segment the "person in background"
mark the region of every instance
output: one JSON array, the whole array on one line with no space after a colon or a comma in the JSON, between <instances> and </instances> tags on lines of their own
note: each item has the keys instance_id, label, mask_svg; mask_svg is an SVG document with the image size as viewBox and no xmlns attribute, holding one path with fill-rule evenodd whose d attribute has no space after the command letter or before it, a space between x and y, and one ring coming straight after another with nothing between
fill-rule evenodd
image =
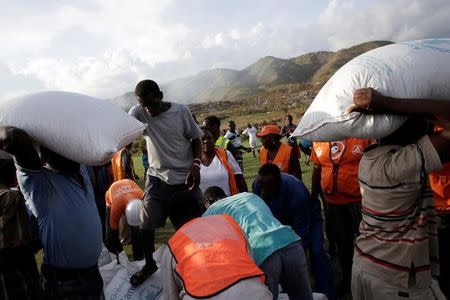
<instances>
[{"instance_id":1,"label":"person in background","mask_svg":"<svg viewBox=\"0 0 450 300\"><path fill-rule=\"evenodd\" d=\"M279 283L287 293L290 299L312 299L312 295L307 265L305 256L300 237L289 227L281 224L272 214L269 208L261 198L254 194L250 193L242 193L216 201L210 206L207 209L203 216L227 214L231 216L242 228L247 238L249 245L252 250L256 264L263 270L267 277L266 283L273 296L274 300L278 298L278 288ZM219 197L212 195L210 199L216 199Z\"/></svg>"},{"instance_id":2,"label":"person in background","mask_svg":"<svg viewBox=\"0 0 450 300\"><path fill-rule=\"evenodd\" d=\"M243 299L268 300L273 298L264 283L264 273L256 265L253 260L244 234L238 224L228 215L201 217L202 209L197 203L197 199L188 192L182 192L174 195L170 201L169 218L177 231L162 248L161 261L161 271L163 287L167 299Z\"/></svg>"},{"instance_id":3,"label":"person in background","mask_svg":"<svg viewBox=\"0 0 450 300\"><path fill-rule=\"evenodd\" d=\"M383 96L370 88L355 90L353 101L355 105L351 110L366 114L402 114L410 117L397 130L365 149L359 167L359 180L362 196L362 220L360 228L360 234L356 240L352 274L352 294L354 299L445 299L434 277L439 275L438 220L433 203L433 194L428 183L427 173L442 170L442 164L450 162L450 106L448 100L418 99L400 99ZM424 116L437 119L444 129L440 132L432 132L432 127Z\"/></svg>"},{"instance_id":4,"label":"person in background","mask_svg":"<svg viewBox=\"0 0 450 300\"><path fill-rule=\"evenodd\" d=\"M35 250L32 234L29 229L29 221L24 199L20 191L12 189L17 186L16 173L13 159L0 159L0 298L5 300L24 299L41 299L41 290L39 284L39 274L35 258Z\"/></svg>"},{"instance_id":5,"label":"person in background","mask_svg":"<svg viewBox=\"0 0 450 300\"><path fill-rule=\"evenodd\" d=\"M158 84L152 80L147 79L139 82L134 90L139 104L130 109L129 114L141 122L148 125L144 132L149 158L149 167L147 172L145 191L143 199L143 218L141 226L142 240L146 263L143 268L131 276L130 281L131 285L138 286L157 270L157 266L152 254L155 250L155 229L164 226L169 212L167 205L168 199L176 192L189 190L196 194L200 204L202 199L201 191L198 187L200 180L201 152L201 143L200 139L204 134L193 118L189 108L185 105L163 101L163 94L160 90Z\"/></svg>"},{"instance_id":6,"label":"person in background","mask_svg":"<svg viewBox=\"0 0 450 300\"><path fill-rule=\"evenodd\" d=\"M142 200L144 193L138 185L133 181L128 179L124 179L119 181L114 182L105 194L105 198L107 206L107 239L105 244L109 251L109 252L118 254L123 251L123 250L119 237L119 221L124 215L127 205L132 201L137 199ZM140 236L139 228L135 226L131 226L131 239L133 258L135 261L144 259L142 244Z\"/></svg>"},{"instance_id":7,"label":"person in background","mask_svg":"<svg viewBox=\"0 0 450 300\"><path fill-rule=\"evenodd\" d=\"M148 157L148 152L146 147L143 147L141 150L142 153L141 158L142 163L144 170L144 179L147 172L149 166Z\"/></svg>"},{"instance_id":8,"label":"person in background","mask_svg":"<svg viewBox=\"0 0 450 300\"><path fill-rule=\"evenodd\" d=\"M305 164L308 165L310 164L310 159L312 148L312 143L309 141L302 139L300 139L300 141L298 145L300 149L306 156L307 157L306 160Z\"/></svg>"},{"instance_id":9,"label":"person in background","mask_svg":"<svg viewBox=\"0 0 450 300\"><path fill-rule=\"evenodd\" d=\"M215 141L215 146L220 149L224 149L230 151L235 159L237 159L238 155L238 151L234 146L228 139L224 137L225 133L221 134L220 130L220 126L221 124L220 119L215 116L207 116L203 122L203 126L206 130L210 131Z\"/></svg>"},{"instance_id":10,"label":"person in background","mask_svg":"<svg viewBox=\"0 0 450 300\"><path fill-rule=\"evenodd\" d=\"M236 159L242 171L243 171L243 151L247 151L248 152L252 150L243 146L241 140L240 134L236 131L236 126L235 121L231 120L227 122L227 126L228 130L225 135L224 137L228 139L233 145L237 151L237 155Z\"/></svg>"},{"instance_id":11,"label":"person in background","mask_svg":"<svg viewBox=\"0 0 450 300\"><path fill-rule=\"evenodd\" d=\"M277 165L281 172L290 174L296 177L300 180L302 180L302 174L300 164L298 159L290 146L280 142L281 138L280 131L279 127L275 125L267 125L256 135L261 139L262 147L260 151L260 158L259 156L260 166L261 166L267 163L271 163Z\"/></svg>"},{"instance_id":12,"label":"person in background","mask_svg":"<svg viewBox=\"0 0 450 300\"><path fill-rule=\"evenodd\" d=\"M342 282L338 287L338 293L342 295L350 292L353 249L353 245L356 237L359 233L359 225L361 221L361 195L358 182L358 170L363 151L372 141L367 140L352 138L340 141L328 142L314 142L311 159L314 163L312 178L312 198L318 201L319 194L323 195L327 203L328 208L326 218L327 234L334 236L338 250L338 256L341 266L343 274Z\"/></svg>"},{"instance_id":13,"label":"person in background","mask_svg":"<svg viewBox=\"0 0 450 300\"><path fill-rule=\"evenodd\" d=\"M295 130L297 126L297 125L293 123L293 119L292 115L287 115L285 119L285 124L282 128L280 132L281 136L286 138L288 145L291 146L297 158L300 158L300 151L299 147L297 143L297 139L291 136L292 134Z\"/></svg>"},{"instance_id":14,"label":"person in background","mask_svg":"<svg viewBox=\"0 0 450 300\"><path fill-rule=\"evenodd\" d=\"M126 147L115 153L111 161L112 165L112 169L114 178L114 181L118 181L124 179L130 179L134 181L139 179L138 175L135 173L131 150L132 148L132 144L126 145Z\"/></svg>"},{"instance_id":15,"label":"person in background","mask_svg":"<svg viewBox=\"0 0 450 300\"><path fill-rule=\"evenodd\" d=\"M255 149L257 146L257 138L256 133L257 135L257 130L254 126L249 123L248 122L247 127L242 133L243 135L247 135L249 138L249 143L252 150L253 155L256 159L256 153Z\"/></svg>"},{"instance_id":16,"label":"person in background","mask_svg":"<svg viewBox=\"0 0 450 300\"><path fill-rule=\"evenodd\" d=\"M86 168L78 163L61 156L44 147L40 146L40 157L34 146L32 139L25 131L14 127L0 127L0 149L13 155L18 168L17 177L20 188L38 221L40 234L44 252L44 260L41 268L42 276L41 283L45 299L101 299L103 295L103 281L97 265L102 246L102 232L93 190Z\"/></svg>"},{"instance_id":17,"label":"person in background","mask_svg":"<svg viewBox=\"0 0 450 300\"><path fill-rule=\"evenodd\" d=\"M135 173L134 164L132 158L131 148L132 150L132 144L130 144L125 147L119 151L115 153L111 161L112 166L112 170L114 178L114 182L119 181L125 179L129 179L135 181L139 179L138 175ZM120 221L120 236L123 244L131 244L131 229L129 225L123 216Z\"/></svg>"},{"instance_id":18,"label":"person in background","mask_svg":"<svg viewBox=\"0 0 450 300\"><path fill-rule=\"evenodd\" d=\"M281 172L277 166L272 164L265 164L259 169L258 174L253 183L253 193L261 197L269 207L274 216L284 225L291 226L294 231L300 236L303 247L309 254L313 277L315 285L315 291L325 294L329 300L336 299L336 294L333 282L333 271L328 257L324 249L323 223L321 213L320 202L316 199L311 198L309 192L302 182L295 177Z\"/></svg>"},{"instance_id":19,"label":"person in background","mask_svg":"<svg viewBox=\"0 0 450 300\"><path fill-rule=\"evenodd\" d=\"M202 142L202 151L200 175L200 189L204 191L211 186L218 186L222 188L228 196L247 191L247 186L241 170L238 164L229 151L215 147L215 141L210 131L203 129L204 134L201 140Z\"/></svg>"}]
</instances>

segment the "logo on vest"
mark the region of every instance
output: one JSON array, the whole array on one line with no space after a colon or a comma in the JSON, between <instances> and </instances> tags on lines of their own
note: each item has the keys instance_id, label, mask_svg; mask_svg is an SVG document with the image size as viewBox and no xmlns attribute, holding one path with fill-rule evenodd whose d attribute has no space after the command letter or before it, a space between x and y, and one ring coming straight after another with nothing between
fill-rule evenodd
<instances>
[{"instance_id":1,"label":"logo on vest","mask_svg":"<svg viewBox=\"0 0 450 300\"><path fill-rule=\"evenodd\" d=\"M354 145L352 149L352 153L355 154L363 154L363 149L361 145Z\"/></svg>"}]
</instances>

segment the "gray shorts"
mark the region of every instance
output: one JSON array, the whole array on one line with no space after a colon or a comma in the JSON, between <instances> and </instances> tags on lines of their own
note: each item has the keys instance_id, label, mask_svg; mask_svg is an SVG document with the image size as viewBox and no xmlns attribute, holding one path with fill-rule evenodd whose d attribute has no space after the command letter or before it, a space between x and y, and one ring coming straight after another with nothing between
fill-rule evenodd
<instances>
[{"instance_id":1,"label":"gray shorts","mask_svg":"<svg viewBox=\"0 0 450 300\"><path fill-rule=\"evenodd\" d=\"M141 217L142 221L140 228L147 230L154 230L161 227L164 227L168 216L168 201L173 194L183 191L187 191L187 187L183 184L175 185L170 185L158 178L147 174L144 197L143 198L143 208ZM200 204L202 201L202 195L201 191L198 187L192 192L199 196L197 197Z\"/></svg>"}]
</instances>

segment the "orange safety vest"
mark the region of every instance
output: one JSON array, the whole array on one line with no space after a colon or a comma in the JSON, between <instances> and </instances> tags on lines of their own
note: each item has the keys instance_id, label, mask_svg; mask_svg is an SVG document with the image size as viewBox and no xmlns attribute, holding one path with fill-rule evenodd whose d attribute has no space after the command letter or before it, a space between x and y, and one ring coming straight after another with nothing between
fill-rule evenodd
<instances>
[{"instance_id":1,"label":"orange safety vest","mask_svg":"<svg viewBox=\"0 0 450 300\"><path fill-rule=\"evenodd\" d=\"M442 214L446 214L450 213L450 163L445 163L441 171L434 172L429 175L429 183L434 195L434 202L437 213ZM434 131L439 132L443 130L443 127L436 125Z\"/></svg>"},{"instance_id":2,"label":"orange safety vest","mask_svg":"<svg viewBox=\"0 0 450 300\"><path fill-rule=\"evenodd\" d=\"M105 196L106 205L110 208L110 225L113 230L119 229L119 225L120 219L124 213L126 206L131 200L138 199L142 199L144 194L142 190L133 180L127 179L123 179L113 183L106 193Z\"/></svg>"},{"instance_id":3,"label":"orange safety vest","mask_svg":"<svg viewBox=\"0 0 450 300\"><path fill-rule=\"evenodd\" d=\"M123 153L126 149L124 148L114 154L112 159L111 162L114 180L114 181L118 181L126 178L125 167L122 163L122 157ZM132 170L134 170L133 163L131 159L130 162ZM134 175L133 173L131 180L135 180Z\"/></svg>"},{"instance_id":4,"label":"orange safety vest","mask_svg":"<svg viewBox=\"0 0 450 300\"><path fill-rule=\"evenodd\" d=\"M289 166L291 155L292 148L288 145L281 143L281 144L275 157L272 163L278 166L281 172L285 173L289 173ZM260 150L260 155L259 159L260 163L261 166L267 163L268 150L264 148L264 145Z\"/></svg>"},{"instance_id":5,"label":"orange safety vest","mask_svg":"<svg viewBox=\"0 0 450 300\"><path fill-rule=\"evenodd\" d=\"M222 164L225 168L228 174L230 191L231 195L234 195L238 193L238 190L235 178L235 175L229 163L228 162L226 150L217 148L215 148L215 152Z\"/></svg>"},{"instance_id":6,"label":"orange safety vest","mask_svg":"<svg viewBox=\"0 0 450 300\"><path fill-rule=\"evenodd\" d=\"M313 155L312 160L316 163L320 164L321 168L321 187L327 201L332 204L343 204L361 201L361 196L358 179L359 163L362 157L364 148L368 146L372 141L354 138L350 138L345 140L332 142L313 142Z\"/></svg>"},{"instance_id":7,"label":"orange safety vest","mask_svg":"<svg viewBox=\"0 0 450 300\"><path fill-rule=\"evenodd\" d=\"M203 217L192 220L181 227L168 241L168 245L176 263L175 271L182 280L186 293L195 298L207 298L218 294L242 280L257 277L264 283L265 275L256 265L249 255L245 236L238 224L231 216L223 214Z\"/></svg>"},{"instance_id":8,"label":"orange safety vest","mask_svg":"<svg viewBox=\"0 0 450 300\"><path fill-rule=\"evenodd\" d=\"M118 181L124 179L125 179L125 170L123 165L122 164L122 156L124 149L121 149L121 150L115 153L111 161L112 169L113 173L114 181Z\"/></svg>"}]
</instances>

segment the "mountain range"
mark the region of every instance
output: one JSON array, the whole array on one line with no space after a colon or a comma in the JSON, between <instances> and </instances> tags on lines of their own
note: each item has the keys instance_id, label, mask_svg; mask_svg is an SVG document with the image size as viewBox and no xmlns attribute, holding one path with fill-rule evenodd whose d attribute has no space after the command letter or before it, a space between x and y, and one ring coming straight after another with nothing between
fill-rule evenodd
<instances>
[{"instance_id":1,"label":"mountain range","mask_svg":"<svg viewBox=\"0 0 450 300\"><path fill-rule=\"evenodd\" d=\"M390 41L371 41L335 52L321 51L309 53L296 57L285 59L269 56L260 59L243 70L223 69L214 69L203 71L193 76L177 79L161 85L166 99L182 103L198 103L240 99L275 88L280 85L323 82L327 80L343 65L355 57L372 49L390 44ZM125 110L136 104L136 99L133 92L128 92L110 100Z\"/></svg>"}]
</instances>

